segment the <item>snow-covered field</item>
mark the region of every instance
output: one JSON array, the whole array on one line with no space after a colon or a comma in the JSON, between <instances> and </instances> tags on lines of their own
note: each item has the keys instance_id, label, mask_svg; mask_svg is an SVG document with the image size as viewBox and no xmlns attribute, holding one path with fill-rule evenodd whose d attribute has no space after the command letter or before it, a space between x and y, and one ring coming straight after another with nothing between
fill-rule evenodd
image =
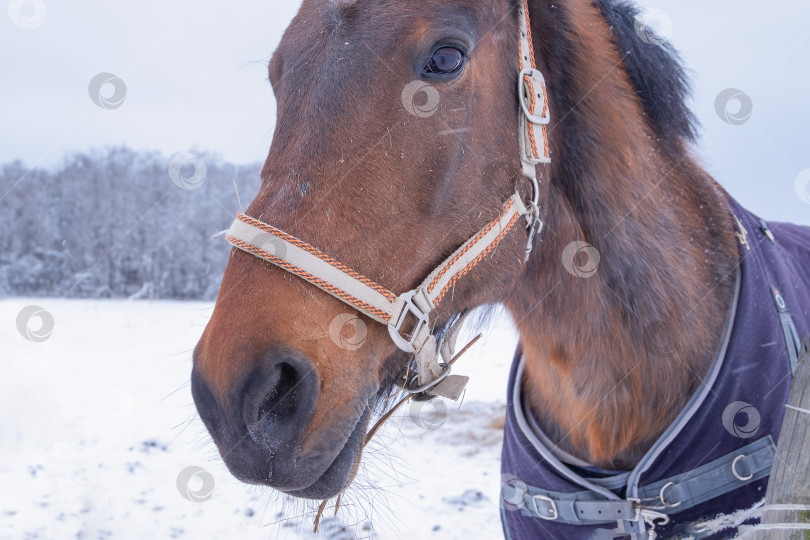
<instances>
[{"instance_id":1,"label":"snow-covered field","mask_svg":"<svg viewBox=\"0 0 810 540\"><path fill-rule=\"evenodd\" d=\"M311 536L314 506L279 496L270 490L241 484L229 474L196 414L190 393L191 352L213 308L202 303L15 299L0 301L0 539L71 538L81 539L134 538L224 539L237 538L497 538L502 536L498 514L499 464L507 373L517 338L505 321L494 327L458 365L458 372L473 376L461 405L447 401L447 416L435 415L431 408L404 410L372 441L353 489L345 495L339 516L322 521L320 536ZM34 303L53 315L54 333L42 343L25 340L15 324L20 310ZM214 478L213 493L204 503L187 500L178 489L178 475L189 466L200 466ZM202 490L204 473L190 481L191 493Z\"/></svg>"}]
</instances>

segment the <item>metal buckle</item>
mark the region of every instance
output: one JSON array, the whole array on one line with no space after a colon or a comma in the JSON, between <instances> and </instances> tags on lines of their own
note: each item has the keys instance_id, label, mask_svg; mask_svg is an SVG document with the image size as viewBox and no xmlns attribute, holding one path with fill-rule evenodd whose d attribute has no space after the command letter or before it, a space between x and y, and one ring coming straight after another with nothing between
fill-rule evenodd
<instances>
[{"instance_id":1,"label":"metal buckle","mask_svg":"<svg viewBox=\"0 0 810 540\"><path fill-rule=\"evenodd\" d=\"M539 70L532 68L525 68L519 72L518 83L518 97L524 114L529 121L534 124L548 124L550 121L550 111L546 109L546 115L542 115L542 104L537 101L545 101L545 78ZM534 101L536 111L540 105L540 114L530 114L527 100L530 98ZM528 75L536 91L530 95L526 87L524 76Z\"/></svg>"},{"instance_id":2,"label":"metal buckle","mask_svg":"<svg viewBox=\"0 0 810 540\"><path fill-rule=\"evenodd\" d=\"M389 333L396 346L406 352L411 353L415 352L414 340L415 340L423 326L427 325L429 321L429 314L424 312L413 302L413 298L417 292L417 288L402 294L399 298L403 300L403 306L401 311L390 319L388 326ZM412 314L416 317L417 321L411 334L410 339L406 339L400 332L408 313Z\"/></svg>"},{"instance_id":3,"label":"metal buckle","mask_svg":"<svg viewBox=\"0 0 810 540\"><path fill-rule=\"evenodd\" d=\"M534 509L539 518L551 521L556 520L559 516L555 501L548 496L540 495L534 495L532 498ZM538 500L545 502L550 504L550 510L551 515L547 516L543 515L540 511L537 505Z\"/></svg>"}]
</instances>

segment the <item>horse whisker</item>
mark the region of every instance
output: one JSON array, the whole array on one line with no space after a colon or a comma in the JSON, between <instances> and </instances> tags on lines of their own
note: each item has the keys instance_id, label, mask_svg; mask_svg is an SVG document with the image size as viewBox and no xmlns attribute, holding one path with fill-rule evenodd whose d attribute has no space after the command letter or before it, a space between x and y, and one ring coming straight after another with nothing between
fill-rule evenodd
<instances>
[{"instance_id":1,"label":"horse whisker","mask_svg":"<svg viewBox=\"0 0 810 540\"><path fill-rule=\"evenodd\" d=\"M313 533L317 533L318 531L320 520L321 517L328 501L326 498L319 506L315 517L314 524Z\"/></svg>"}]
</instances>

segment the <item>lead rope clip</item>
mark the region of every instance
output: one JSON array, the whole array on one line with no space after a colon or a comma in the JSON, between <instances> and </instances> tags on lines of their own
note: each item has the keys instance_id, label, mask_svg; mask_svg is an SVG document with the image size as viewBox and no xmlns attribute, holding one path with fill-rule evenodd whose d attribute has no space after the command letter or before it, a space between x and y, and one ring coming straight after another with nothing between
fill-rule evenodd
<instances>
[{"instance_id":1,"label":"lead rope clip","mask_svg":"<svg viewBox=\"0 0 810 540\"><path fill-rule=\"evenodd\" d=\"M665 525L670 522L670 518L667 514L646 508L640 508L639 512L645 523L648 527L648 533L647 540L656 540L657 536L656 527Z\"/></svg>"},{"instance_id":2,"label":"lead rope clip","mask_svg":"<svg viewBox=\"0 0 810 540\"><path fill-rule=\"evenodd\" d=\"M642 506L640 499L628 499L633 502L636 513L635 521L643 520L647 528L647 540L656 540L658 536L657 532L655 531L656 527L667 525L670 521L670 517L665 513L658 511L646 506Z\"/></svg>"}]
</instances>

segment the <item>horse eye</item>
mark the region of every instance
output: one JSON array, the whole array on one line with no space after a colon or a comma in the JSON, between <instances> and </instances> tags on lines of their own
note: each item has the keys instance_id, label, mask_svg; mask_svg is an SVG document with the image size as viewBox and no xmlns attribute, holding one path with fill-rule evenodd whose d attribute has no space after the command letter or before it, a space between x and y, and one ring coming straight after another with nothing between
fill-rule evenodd
<instances>
[{"instance_id":1,"label":"horse eye","mask_svg":"<svg viewBox=\"0 0 810 540\"><path fill-rule=\"evenodd\" d=\"M460 50L454 47L446 46L438 49L434 52L428 63L425 67L425 72L430 73L449 74L458 71L464 62L464 53Z\"/></svg>"}]
</instances>

